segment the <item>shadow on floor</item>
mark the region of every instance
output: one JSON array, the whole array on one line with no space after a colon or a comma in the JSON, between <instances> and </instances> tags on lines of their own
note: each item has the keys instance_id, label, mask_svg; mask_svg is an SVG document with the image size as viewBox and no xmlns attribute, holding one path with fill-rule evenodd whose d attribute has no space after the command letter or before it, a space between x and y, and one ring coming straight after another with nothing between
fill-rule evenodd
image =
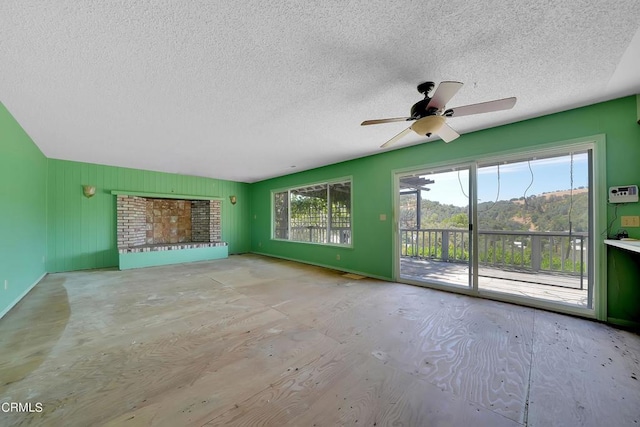
<instances>
[{"instance_id":1,"label":"shadow on floor","mask_svg":"<svg viewBox=\"0 0 640 427\"><path fill-rule=\"evenodd\" d=\"M70 310L67 292L64 286L65 279L61 277L49 277L43 280L29 292L28 297L24 298L0 320L0 376L0 396L4 391L5 387L26 377L42 364L60 338L67 325L70 315ZM11 353L11 358L7 359L2 355Z\"/></svg>"}]
</instances>

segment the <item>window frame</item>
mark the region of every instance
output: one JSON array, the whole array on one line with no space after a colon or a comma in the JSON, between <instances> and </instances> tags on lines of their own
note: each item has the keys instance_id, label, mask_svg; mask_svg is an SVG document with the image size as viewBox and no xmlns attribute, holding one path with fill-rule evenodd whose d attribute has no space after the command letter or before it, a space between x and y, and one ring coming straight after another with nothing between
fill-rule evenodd
<instances>
[{"instance_id":1,"label":"window frame","mask_svg":"<svg viewBox=\"0 0 640 427\"><path fill-rule=\"evenodd\" d=\"M270 238L274 241L317 245L326 246L333 246L343 248L352 248L354 239L353 226L353 180L351 175L343 177L304 184L289 187L285 187L271 190L270 199L271 203L270 234ZM327 209L326 213L327 221L327 237L329 238L332 230L331 219L331 210L330 185L348 183L350 188L349 201L350 206L349 215L349 226L350 234L349 243L316 242L291 239L291 192L302 189L315 186L325 186L327 194ZM276 194L287 193L287 238L276 237L276 214L275 210L276 206L275 200Z\"/></svg>"}]
</instances>

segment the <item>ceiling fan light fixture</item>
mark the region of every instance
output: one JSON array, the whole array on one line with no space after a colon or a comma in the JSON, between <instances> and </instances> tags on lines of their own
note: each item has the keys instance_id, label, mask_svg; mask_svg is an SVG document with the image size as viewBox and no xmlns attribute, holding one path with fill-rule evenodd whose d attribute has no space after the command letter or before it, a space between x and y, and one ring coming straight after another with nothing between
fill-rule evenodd
<instances>
[{"instance_id":1,"label":"ceiling fan light fixture","mask_svg":"<svg viewBox=\"0 0 640 427\"><path fill-rule=\"evenodd\" d=\"M437 134L444 124L446 120L444 116L428 116L418 120L411 125L411 129L415 132L420 135Z\"/></svg>"}]
</instances>

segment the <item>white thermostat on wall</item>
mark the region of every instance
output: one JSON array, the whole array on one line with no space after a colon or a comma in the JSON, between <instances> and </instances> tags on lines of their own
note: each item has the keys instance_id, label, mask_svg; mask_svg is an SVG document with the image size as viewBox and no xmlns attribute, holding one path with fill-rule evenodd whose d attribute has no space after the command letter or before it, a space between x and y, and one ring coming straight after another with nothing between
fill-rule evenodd
<instances>
[{"instance_id":1,"label":"white thermostat on wall","mask_svg":"<svg viewBox=\"0 0 640 427\"><path fill-rule=\"evenodd\" d=\"M631 185L629 186L617 186L609 188L609 203L624 203L639 202L638 185Z\"/></svg>"}]
</instances>

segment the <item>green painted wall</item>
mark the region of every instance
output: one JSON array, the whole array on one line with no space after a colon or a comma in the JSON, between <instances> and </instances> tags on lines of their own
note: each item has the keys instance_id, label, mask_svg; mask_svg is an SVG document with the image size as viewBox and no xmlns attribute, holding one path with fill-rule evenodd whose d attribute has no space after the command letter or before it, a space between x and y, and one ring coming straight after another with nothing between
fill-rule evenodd
<instances>
[{"instance_id":1,"label":"green painted wall","mask_svg":"<svg viewBox=\"0 0 640 427\"><path fill-rule=\"evenodd\" d=\"M228 258L228 246L217 246L215 247L195 248L178 250L156 251L119 254L119 269L122 270L147 267L164 265L177 264L209 260Z\"/></svg>"},{"instance_id":2,"label":"green painted wall","mask_svg":"<svg viewBox=\"0 0 640 427\"><path fill-rule=\"evenodd\" d=\"M640 174L637 162L640 157L640 128L637 124L635 96L620 99L465 135L447 146L440 141L387 152L377 155L251 184L51 159L46 158L1 103L0 106L0 185L3 207L0 212L0 313L20 296L46 271L52 272L118 266L115 230L115 198L109 191L116 190L222 197L223 201L223 239L229 243L229 253L258 252L385 278L392 278L392 170L500 153L515 147L531 148L537 145L605 133L607 158L606 185L640 184ZM353 249L298 243L270 240L271 205L270 190L316 182L346 176L353 177ZM608 254L608 317L640 323L640 288L637 258ZM612 230L620 229L620 215L640 215L640 204L621 205L614 221L613 208L608 208L608 222L613 221ZM87 200L81 190L82 184L96 185L97 195ZM632 237L640 238L640 229L628 229ZM238 204L230 205L228 195L238 196ZM379 214L387 214L388 221L379 221ZM9 281L8 290L4 290L4 279ZM45 254L47 259L46 270L42 259Z\"/></svg>"},{"instance_id":3,"label":"green painted wall","mask_svg":"<svg viewBox=\"0 0 640 427\"><path fill-rule=\"evenodd\" d=\"M45 272L45 264L43 258L46 254L46 181L47 159L6 109L0 102L0 265L0 315L30 288ZM5 280L9 282L5 291Z\"/></svg>"},{"instance_id":4,"label":"green painted wall","mask_svg":"<svg viewBox=\"0 0 640 427\"><path fill-rule=\"evenodd\" d=\"M113 190L218 197L222 198L222 238L229 243L229 254L246 253L249 249L249 184L214 179L60 160L48 159L48 196L47 200L48 250L47 271L54 272L118 266L118 257L116 239L116 196L109 193ZM83 196L82 184L97 186L96 194L91 200ZM237 195L237 205L231 205L229 195Z\"/></svg>"},{"instance_id":5,"label":"green painted wall","mask_svg":"<svg viewBox=\"0 0 640 427\"><path fill-rule=\"evenodd\" d=\"M461 158L482 157L518 148L533 148L537 145L606 133L606 186L633 184L640 184L640 127L637 123L635 96L620 99L464 135L450 145L440 141L410 147L259 182L251 185L251 251L363 273L376 277L392 278L392 249L393 223L389 220L380 222L379 215L385 213L390 220L393 211L392 182L392 170L451 161ZM345 176L353 176L353 249L270 240L271 208L270 194L271 190L331 179ZM639 279L628 262L618 266L619 275L618 286L608 288L608 317L640 322L640 292ZM640 215L640 203L619 206L618 217L613 223L612 230L620 228L620 215ZM630 236L640 238L640 229L629 229ZM608 222L613 220L613 208L608 208ZM606 200L607 189L603 188L602 198ZM383 141L371 141L377 145ZM335 260L340 253L340 261Z\"/></svg>"}]
</instances>

